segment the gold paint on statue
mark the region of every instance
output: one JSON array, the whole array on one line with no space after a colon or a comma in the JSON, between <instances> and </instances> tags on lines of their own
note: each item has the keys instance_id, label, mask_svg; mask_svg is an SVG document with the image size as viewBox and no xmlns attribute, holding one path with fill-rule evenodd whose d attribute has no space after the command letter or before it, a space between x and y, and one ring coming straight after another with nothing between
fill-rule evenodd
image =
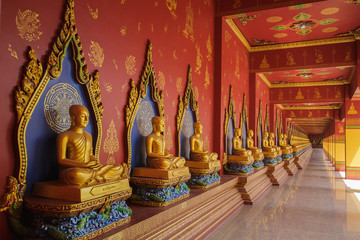
<instances>
[{"instance_id":1,"label":"gold paint on statue","mask_svg":"<svg viewBox=\"0 0 360 240\"><path fill-rule=\"evenodd\" d=\"M281 132L279 140L279 144L281 147L281 149L283 153L284 154L288 155L293 153L293 149L292 146L288 145L287 142L287 138L286 134L282 134Z\"/></svg>"},{"instance_id":2,"label":"gold paint on statue","mask_svg":"<svg viewBox=\"0 0 360 240\"><path fill-rule=\"evenodd\" d=\"M194 21L194 14L193 10L191 6L191 1L189 1L189 3L187 7L186 8L186 22L185 27L183 31L183 35L187 38L190 38L194 43L194 31L193 27Z\"/></svg>"},{"instance_id":3,"label":"gold paint on statue","mask_svg":"<svg viewBox=\"0 0 360 240\"><path fill-rule=\"evenodd\" d=\"M269 137L269 133L266 131L265 130L264 135L262 141L262 147L263 153L266 158L276 158L278 156L276 148L270 146L268 138Z\"/></svg>"},{"instance_id":4,"label":"gold paint on statue","mask_svg":"<svg viewBox=\"0 0 360 240\"><path fill-rule=\"evenodd\" d=\"M190 137L190 143L191 149L190 154L190 158L192 161L196 161L207 162L217 160L219 154L215 153L210 153L206 150L204 148L204 144L203 139L201 136L203 132L203 127L201 123L196 121L193 125L194 130L194 134Z\"/></svg>"},{"instance_id":5,"label":"gold paint on statue","mask_svg":"<svg viewBox=\"0 0 360 240\"><path fill-rule=\"evenodd\" d=\"M71 121L71 128L68 130L60 134L57 139L58 161L61 168L60 173L60 181L67 185L73 185L80 186L91 185L127 178L127 167L124 163L122 166L118 165L101 165L93 154L92 141L92 136L83 129L87 126L89 119L89 112L83 105L72 105L69 110Z\"/></svg>"},{"instance_id":6,"label":"gold paint on statue","mask_svg":"<svg viewBox=\"0 0 360 240\"><path fill-rule=\"evenodd\" d=\"M109 154L107 160L107 164L114 164L115 162L114 153L118 152L119 150L119 141L117 136L117 132L115 127L114 120L112 119L108 128L107 131L106 137L104 141L104 145L103 150L104 152Z\"/></svg>"},{"instance_id":7,"label":"gold paint on statue","mask_svg":"<svg viewBox=\"0 0 360 240\"><path fill-rule=\"evenodd\" d=\"M98 8L96 8L95 12L90 6L88 2L87 4L88 10L93 19L98 19Z\"/></svg>"},{"instance_id":8,"label":"gold paint on statue","mask_svg":"<svg viewBox=\"0 0 360 240\"><path fill-rule=\"evenodd\" d=\"M291 66L296 65L296 63L295 63L293 54L289 52L287 52L287 61L286 65Z\"/></svg>"},{"instance_id":9,"label":"gold paint on statue","mask_svg":"<svg viewBox=\"0 0 360 240\"><path fill-rule=\"evenodd\" d=\"M299 89L295 98L295 99L300 100L300 99L304 99L304 95L303 97L300 87Z\"/></svg>"},{"instance_id":10,"label":"gold paint on statue","mask_svg":"<svg viewBox=\"0 0 360 240\"><path fill-rule=\"evenodd\" d=\"M10 43L8 46L8 50L10 53L10 55L18 60L18 56L16 51L12 49L12 47Z\"/></svg>"},{"instance_id":11,"label":"gold paint on statue","mask_svg":"<svg viewBox=\"0 0 360 240\"><path fill-rule=\"evenodd\" d=\"M262 151L262 149L255 147L253 137L254 135L253 130L248 130L247 133L247 137L246 141L247 143L246 145L247 149L251 151L253 156L254 156L254 161L262 161L264 159L264 155Z\"/></svg>"},{"instance_id":12,"label":"gold paint on statue","mask_svg":"<svg viewBox=\"0 0 360 240\"><path fill-rule=\"evenodd\" d=\"M147 160L146 158L147 167L159 169L174 169L183 167L185 164L185 159L181 157L175 157L171 154L165 152L165 138L162 134L165 128L165 119L162 117L156 116L152 118L153 132L146 138Z\"/></svg>"},{"instance_id":13,"label":"gold paint on statue","mask_svg":"<svg viewBox=\"0 0 360 240\"><path fill-rule=\"evenodd\" d=\"M275 143L275 136L273 132L271 132L269 136L269 146L275 148L277 152L277 155L281 157L282 155L281 147L277 146Z\"/></svg>"},{"instance_id":14,"label":"gold paint on statue","mask_svg":"<svg viewBox=\"0 0 360 240\"><path fill-rule=\"evenodd\" d=\"M259 67L260 68L270 68L270 66L268 62L267 61L266 55L265 54Z\"/></svg>"},{"instance_id":15,"label":"gold paint on statue","mask_svg":"<svg viewBox=\"0 0 360 240\"><path fill-rule=\"evenodd\" d=\"M90 62L96 67L102 67L102 65L104 61L104 52L102 47L100 47L99 43L92 41L91 42L89 49L90 53L88 55L90 58Z\"/></svg>"},{"instance_id":16,"label":"gold paint on statue","mask_svg":"<svg viewBox=\"0 0 360 240\"><path fill-rule=\"evenodd\" d=\"M356 109L355 108L354 103L352 102L350 107L348 111L347 110L347 114L352 115L357 114L358 113Z\"/></svg>"},{"instance_id":17,"label":"gold paint on statue","mask_svg":"<svg viewBox=\"0 0 360 240\"><path fill-rule=\"evenodd\" d=\"M137 68L136 70L136 60L134 56L132 55L130 55L126 57L125 64L126 72L129 76L133 76L136 72Z\"/></svg>"},{"instance_id":18,"label":"gold paint on statue","mask_svg":"<svg viewBox=\"0 0 360 240\"><path fill-rule=\"evenodd\" d=\"M18 180L12 176L8 176L7 179L7 183L5 187L5 192L3 196L1 197L0 202L0 212L9 212L7 213L12 214L17 215L13 211L17 209L21 208L23 201L23 196L26 188L26 184L19 184Z\"/></svg>"},{"instance_id":19,"label":"gold paint on statue","mask_svg":"<svg viewBox=\"0 0 360 240\"><path fill-rule=\"evenodd\" d=\"M23 39L24 39L30 42L32 41L39 40L42 33L42 32L38 30L41 25L39 18L38 20L39 14L30 10L26 10L22 12L18 8L18 13L15 20L16 20L16 25L19 32L19 36Z\"/></svg>"}]
</instances>

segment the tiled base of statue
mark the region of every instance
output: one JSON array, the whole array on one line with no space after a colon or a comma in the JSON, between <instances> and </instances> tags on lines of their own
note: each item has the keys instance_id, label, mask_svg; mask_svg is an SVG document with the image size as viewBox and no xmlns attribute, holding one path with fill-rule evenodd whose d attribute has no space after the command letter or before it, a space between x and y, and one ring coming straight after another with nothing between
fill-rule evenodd
<instances>
[{"instance_id":1,"label":"tiled base of statue","mask_svg":"<svg viewBox=\"0 0 360 240\"><path fill-rule=\"evenodd\" d=\"M114 228L130 221L132 212L132 210L127 206L125 201L121 201L112 203L110 202L101 208L87 213L83 213L77 216L61 218L47 217L38 215L34 215L33 223L38 235L44 238L49 237L55 239L89 239L100 235Z\"/></svg>"},{"instance_id":2,"label":"tiled base of statue","mask_svg":"<svg viewBox=\"0 0 360 240\"><path fill-rule=\"evenodd\" d=\"M169 180L161 180L157 179L149 180L133 177L132 178L131 182L135 185L133 190L133 194L130 199L132 203L135 203L143 205L162 207L163 206L167 206L183 199L189 196L190 190L185 181L179 182L174 182L171 186L167 186L160 188L152 187L148 187L136 185L144 180L150 183L149 181L160 181L165 182Z\"/></svg>"},{"instance_id":3,"label":"tiled base of statue","mask_svg":"<svg viewBox=\"0 0 360 240\"><path fill-rule=\"evenodd\" d=\"M283 160L291 160L289 159L293 158L293 154L283 154L282 157Z\"/></svg>"},{"instance_id":4,"label":"tiled base of statue","mask_svg":"<svg viewBox=\"0 0 360 240\"><path fill-rule=\"evenodd\" d=\"M288 175L284 167L285 162L283 161L279 163L276 163L278 164L272 166L268 166L268 168L267 175L273 185L281 185L286 179Z\"/></svg>"},{"instance_id":5,"label":"tiled base of statue","mask_svg":"<svg viewBox=\"0 0 360 240\"><path fill-rule=\"evenodd\" d=\"M284 159L283 161L285 162L284 167L288 174L289 175L295 175L298 169L296 164L295 163L295 158L292 158L288 159Z\"/></svg>"},{"instance_id":6,"label":"tiled base of statue","mask_svg":"<svg viewBox=\"0 0 360 240\"><path fill-rule=\"evenodd\" d=\"M227 164L224 165L224 170L229 174L242 175L246 175L250 174L254 171L254 167L251 165L240 165L242 166L227 163Z\"/></svg>"},{"instance_id":7,"label":"tiled base of statue","mask_svg":"<svg viewBox=\"0 0 360 240\"><path fill-rule=\"evenodd\" d=\"M254 169L255 170L259 170L263 168L264 166L264 162L262 161L255 161L252 165Z\"/></svg>"},{"instance_id":8,"label":"tiled base of statue","mask_svg":"<svg viewBox=\"0 0 360 240\"><path fill-rule=\"evenodd\" d=\"M187 183L187 185L191 188L203 189L208 188L220 183L221 178L217 172L212 173L214 174L202 175L192 175L190 179ZM190 171L191 173L191 168Z\"/></svg>"},{"instance_id":9,"label":"tiled base of statue","mask_svg":"<svg viewBox=\"0 0 360 240\"><path fill-rule=\"evenodd\" d=\"M263 163L267 166L272 166L278 163L277 158L267 158L265 157L263 161Z\"/></svg>"},{"instance_id":10,"label":"tiled base of statue","mask_svg":"<svg viewBox=\"0 0 360 240\"><path fill-rule=\"evenodd\" d=\"M281 162L282 160L282 156L278 156L276 159L277 162Z\"/></svg>"}]
</instances>

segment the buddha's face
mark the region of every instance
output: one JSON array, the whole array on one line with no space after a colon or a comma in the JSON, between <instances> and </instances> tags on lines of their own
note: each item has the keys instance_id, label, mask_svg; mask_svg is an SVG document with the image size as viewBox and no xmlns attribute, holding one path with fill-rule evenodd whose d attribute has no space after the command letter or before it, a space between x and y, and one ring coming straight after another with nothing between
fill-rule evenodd
<instances>
[{"instance_id":1,"label":"buddha's face","mask_svg":"<svg viewBox=\"0 0 360 240\"><path fill-rule=\"evenodd\" d=\"M273 138L274 137L274 133L270 133L270 138Z\"/></svg>"},{"instance_id":2,"label":"buddha's face","mask_svg":"<svg viewBox=\"0 0 360 240\"><path fill-rule=\"evenodd\" d=\"M253 132L254 131L250 130L249 129L248 134L250 137L253 137Z\"/></svg>"},{"instance_id":3,"label":"buddha's face","mask_svg":"<svg viewBox=\"0 0 360 240\"><path fill-rule=\"evenodd\" d=\"M202 124L194 124L194 129L195 133L200 134L202 134L203 130L203 128Z\"/></svg>"},{"instance_id":4,"label":"buddha's face","mask_svg":"<svg viewBox=\"0 0 360 240\"><path fill-rule=\"evenodd\" d=\"M156 118L156 119L153 123L153 127L155 131L162 132L165 130L165 120L162 118Z\"/></svg>"},{"instance_id":5,"label":"buddha's face","mask_svg":"<svg viewBox=\"0 0 360 240\"><path fill-rule=\"evenodd\" d=\"M240 135L240 129L236 128L234 131L235 134L238 138Z\"/></svg>"},{"instance_id":6,"label":"buddha's face","mask_svg":"<svg viewBox=\"0 0 360 240\"><path fill-rule=\"evenodd\" d=\"M89 119L89 114L88 110L84 107L79 107L76 111L74 115L71 117L73 121L75 126L80 128L84 128L88 125Z\"/></svg>"}]
</instances>

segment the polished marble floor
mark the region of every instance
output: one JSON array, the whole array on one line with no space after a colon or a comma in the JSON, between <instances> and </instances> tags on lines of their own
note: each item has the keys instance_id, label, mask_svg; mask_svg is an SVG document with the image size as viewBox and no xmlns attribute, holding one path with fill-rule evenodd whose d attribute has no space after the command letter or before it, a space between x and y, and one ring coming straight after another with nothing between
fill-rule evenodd
<instances>
[{"instance_id":1,"label":"polished marble floor","mask_svg":"<svg viewBox=\"0 0 360 240\"><path fill-rule=\"evenodd\" d=\"M344 180L339 172L335 172L334 169L323 153L322 149L314 149L312 156L304 169L298 171L295 176L289 176L284 184L279 187L274 186L261 198L252 206L246 205L241 208L207 237L206 240L246 239L273 240L293 239L320 240L345 239L360 240L360 202L356 196L360 191L346 186Z\"/></svg>"}]
</instances>

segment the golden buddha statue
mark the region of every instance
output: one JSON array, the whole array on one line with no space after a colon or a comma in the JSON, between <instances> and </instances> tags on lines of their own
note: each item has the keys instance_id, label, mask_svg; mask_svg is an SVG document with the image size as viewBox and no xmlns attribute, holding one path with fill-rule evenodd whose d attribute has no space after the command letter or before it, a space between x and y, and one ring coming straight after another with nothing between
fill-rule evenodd
<instances>
[{"instance_id":1,"label":"golden buddha statue","mask_svg":"<svg viewBox=\"0 0 360 240\"><path fill-rule=\"evenodd\" d=\"M276 158L278 154L276 148L270 146L268 140L269 134L268 132L264 132L264 135L262 141L262 149L265 157L268 158Z\"/></svg>"},{"instance_id":2,"label":"golden buddha statue","mask_svg":"<svg viewBox=\"0 0 360 240\"><path fill-rule=\"evenodd\" d=\"M181 157L175 157L171 154L165 152L165 138L162 134L165 128L165 119L162 117L156 116L152 118L153 130L151 134L147 136L146 140L147 160L146 158L147 167L159 169L174 169L184 167L186 160Z\"/></svg>"},{"instance_id":3,"label":"golden buddha statue","mask_svg":"<svg viewBox=\"0 0 360 240\"><path fill-rule=\"evenodd\" d=\"M76 186L90 185L127 178L127 166L124 162L122 165L113 164L103 165L97 160L93 154L92 136L86 131L84 129L87 125L89 121L89 113L86 107L81 105L72 105L69 110L71 121L71 125L70 129L58 135L57 139L58 161L60 168L60 181L68 185L78 185Z\"/></svg>"},{"instance_id":4,"label":"golden buddha statue","mask_svg":"<svg viewBox=\"0 0 360 240\"><path fill-rule=\"evenodd\" d=\"M243 156L250 156L252 155L252 151L251 150L247 150L244 148L242 148L242 142L240 137L241 133L241 129L239 128L235 128L234 131L235 136L234 136L232 140L233 144L232 155Z\"/></svg>"},{"instance_id":5,"label":"golden buddha statue","mask_svg":"<svg viewBox=\"0 0 360 240\"><path fill-rule=\"evenodd\" d=\"M280 156L282 156L282 152L281 147L277 146L275 143L275 136L273 132L271 132L269 138L269 146L275 148L277 152L278 156L282 157Z\"/></svg>"},{"instance_id":6,"label":"golden buddha statue","mask_svg":"<svg viewBox=\"0 0 360 240\"><path fill-rule=\"evenodd\" d=\"M201 136L201 135L203 131L203 127L201 123L196 121L193 125L194 130L194 134L191 136L190 141L191 150L190 153L190 160L195 161L209 162L210 161L218 160L218 154L216 153L210 153L203 148L203 140Z\"/></svg>"},{"instance_id":7,"label":"golden buddha statue","mask_svg":"<svg viewBox=\"0 0 360 240\"><path fill-rule=\"evenodd\" d=\"M254 157L255 161L262 161L264 159L264 155L262 151L263 150L254 146L253 135L254 135L253 130L248 130L247 139L246 138L247 144L247 149L249 149Z\"/></svg>"},{"instance_id":8,"label":"golden buddha statue","mask_svg":"<svg viewBox=\"0 0 360 240\"><path fill-rule=\"evenodd\" d=\"M281 147L283 154L288 155L292 153L293 151L292 147L291 146L287 144L287 136L284 134L280 134L279 144Z\"/></svg>"}]
</instances>

